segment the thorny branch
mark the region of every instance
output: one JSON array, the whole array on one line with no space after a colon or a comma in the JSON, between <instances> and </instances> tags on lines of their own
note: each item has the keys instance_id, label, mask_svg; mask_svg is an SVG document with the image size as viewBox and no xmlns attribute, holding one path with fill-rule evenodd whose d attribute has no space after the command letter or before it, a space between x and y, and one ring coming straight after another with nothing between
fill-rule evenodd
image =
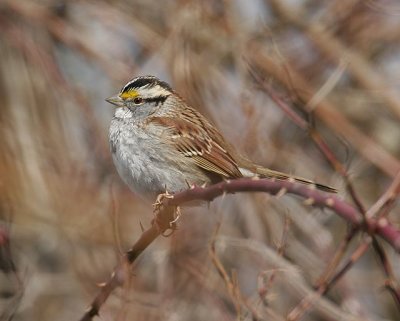
<instances>
[{"instance_id":1,"label":"thorny branch","mask_svg":"<svg viewBox=\"0 0 400 321\"><path fill-rule=\"evenodd\" d=\"M88 321L98 314L101 307L107 299L114 289L122 285L126 279L126 264L131 265L142 252L162 233L170 228L170 222L174 220L174 213L173 208L195 200L210 202L219 196L241 192L264 192L274 195L293 194L305 199L304 203L312 206L330 209L346 220L349 224L355 228L360 229L371 235L377 235L381 237L386 241L398 252L400 252L400 230L394 226L385 218L376 219L374 218L368 218L364 221L362 215L354 207L335 195L324 193L311 187L295 183L289 180L283 181L278 181L267 179L251 179L246 178L221 182L207 187L193 186L188 190L166 197L161 197L155 213L156 217L151 227L145 231L131 249L126 253L121 262L114 270L109 280L100 286L100 290L87 311L81 319L81 321ZM334 280L339 277L337 275L331 280Z\"/></svg>"},{"instance_id":2,"label":"thorny branch","mask_svg":"<svg viewBox=\"0 0 400 321\"><path fill-rule=\"evenodd\" d=\"M345 182L347 190L358 210L362 215L364 222L368 225L367 219L373 217L377 217L376 214L380 211L378 218L386 217L390 210L400 191L400 172L397 173L391 185L387 190L376 202L371 208L367 211L359 198L349 177L348 173L344 165L338 159L323 138L312 124L307 123L304 119L297 115L289 105L279 97L270 84L267 84L255 70L250 67L250 73L262 90L266 92L270 97L293 122L303 130L307 130L310 136L335 171L341 175ZM324 290L324 284L329 284L329 280L345 254L348 246L359 230L353 226L346 235L326 269L317 282L317 294ZM391 265L384 250L374 236L373 239L373 247L381 263L387 279L385 286L389 291L400 309L400 288L397 281L394 276ZM293 309L291 316L296 311L302 311L301 313L297 313L293 320L298 320L311 306L311 304L304 305L302 301L297 308Z\"/></svg>"}]
</instances>

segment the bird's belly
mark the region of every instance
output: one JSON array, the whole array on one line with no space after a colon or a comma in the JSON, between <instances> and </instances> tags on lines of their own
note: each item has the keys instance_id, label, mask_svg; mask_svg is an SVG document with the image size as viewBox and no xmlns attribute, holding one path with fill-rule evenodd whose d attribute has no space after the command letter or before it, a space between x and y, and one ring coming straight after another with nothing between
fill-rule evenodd
<instances>
[{"instance_id":1,"label":"bird's belly","mask_svg":"<svg viewBox=\"0 0 400 321\"><path fill-rule=\"evenodd\" d=\"M199 185L210 182L208 177L195 165L177 151L169 150L169 146L155 144L154 139L147 139L138 135L135 137L119 137L111 142L111 146L113 161L120 176L123 180L130 188L134 192L145 198L154 200L157 195L166 191L174 193L187 189L189 184L195 184Z\"/></svg>"}]
</instances>

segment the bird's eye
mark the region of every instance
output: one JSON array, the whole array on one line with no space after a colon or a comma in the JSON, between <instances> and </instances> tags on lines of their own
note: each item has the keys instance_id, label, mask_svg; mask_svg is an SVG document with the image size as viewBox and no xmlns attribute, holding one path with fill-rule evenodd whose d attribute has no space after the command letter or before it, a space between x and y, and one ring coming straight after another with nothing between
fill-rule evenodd
<instances>
[{"instance_id":1,"label":"bird's eye","mask_svg":"<svg viewBox=\"0 0 400 321\"><path fill-rule=\"evenodd\" d=\"M136 104L140 104L144 101L143 100L141 97L138 97L134 98L133 102Z\"/></svg>"}]
</instances>

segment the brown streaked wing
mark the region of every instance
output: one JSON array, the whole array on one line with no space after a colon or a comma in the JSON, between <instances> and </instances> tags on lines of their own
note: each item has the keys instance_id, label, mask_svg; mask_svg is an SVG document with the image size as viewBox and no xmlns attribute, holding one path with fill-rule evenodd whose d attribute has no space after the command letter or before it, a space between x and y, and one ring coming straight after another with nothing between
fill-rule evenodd
<instances>
[{"instance_id":1,"label":"brown streaked wing","mask_svg":"<svg viewBox=\"0 0 400 321\"><path fill-rule=\"evenodd\" d=\"M184 156L192 158L197 166L208 171L222 176L226 178L236 178L243 177L235 161L228 151L223 147L224 143L222 136L200 115L195 112L191 112L191 118L187 115L183 115L179 118L165 117L152 117L149 121L164 127L169 130L168 136L176 147Z\"/></svg>"}]
</instances>

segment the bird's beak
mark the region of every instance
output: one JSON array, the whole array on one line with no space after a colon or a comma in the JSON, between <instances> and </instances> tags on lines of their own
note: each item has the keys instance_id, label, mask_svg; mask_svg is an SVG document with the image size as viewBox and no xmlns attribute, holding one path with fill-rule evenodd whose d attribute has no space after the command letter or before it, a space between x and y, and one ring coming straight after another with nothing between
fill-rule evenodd
<instances>
[{"instance_id":1,"label":"bird's beak","mask_svg":"<svg viewBox=\"0 0 400 321\"><path fill-rule=\"evenodd\" d=\"M110 98L105 99L107 102L116 106L120 107L124 106L124 102L123 100L120 96L116 95L117 96L108 97Z\"/></svg>"}]
</instances>

